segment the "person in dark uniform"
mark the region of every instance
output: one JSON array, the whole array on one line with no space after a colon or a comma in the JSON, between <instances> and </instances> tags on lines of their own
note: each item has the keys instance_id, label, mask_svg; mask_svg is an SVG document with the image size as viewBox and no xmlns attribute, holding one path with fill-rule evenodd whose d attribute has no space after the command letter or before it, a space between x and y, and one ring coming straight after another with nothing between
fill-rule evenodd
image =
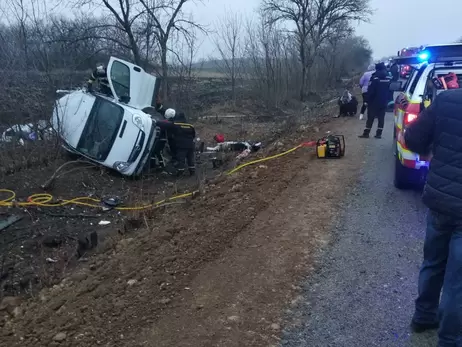
<instances>
[{"instance_id":1,"label":"person in dark uniform","mask_svg":"<svg viewBox=\"0 0 462 347\"><path fill-rule=\"evenodd\" d=\"M166 129L161 129L161 136L163 136L164 142L164 146L162 147L162 151L166 143L168 143L171 157L173 164L176 160L176 151L174 138L174 134L165 130ZM174 118L175 118L176 112L173 108L165 108L159 98L157 100L155 110L167 120L173 122Z\"/></svg>"},{"instance_id":2,"label":"person in dark uniform","mask_svg":"<svg viewBox=\"0 0 462 347\"><path fill-rule=\"evenodd\" d=\"M391 82L392 81L394 82L399 80L399 68L398 64L394 61L391 66L390 68L390 72L392 76Z\"/></svg>"},{"instance_id":3,"label":"person in dark uniform","mask_svg":"<svg viewBox=\"0 0 462 347\"><path fill-rule=\"evenodd\" d=\"M389 100L390 79L384 62L376 64L376 71L372 74L370 83L368 89L368 105L369 109L365 128L362 135L358 136L361 138L369 138L370 133L373 125L374 119L378 118L378 126L376 132L375 138L381 138L384 125L384 120Z\"/></svg>"},{"instance_id":4,"label":"person in dark uniform","mask_svg":"<svg viewBox=\"0 0 462 347\"><path fill-rule=\"evenodd\" d=\"M93 92L93 84L96 80L97 81L99 85L100 92L109 96L112 96L112 91L111 91L108 79L106 67L102 64L98 64L96 68L92 73L87 83L87 87L88 91Z\"/></svg>"},{"instance_id":5,"label":"person in dark uniform","mask_svg":"<svg viewBox=\"0 0 462 347\"><path fill-rule=\"evenodd\" d=\"M156 107L159 113L163 114L166 119L162 121L157 122L157 125L162 131L166 131L167 135L167 139L172 153L173 169L172 174L179 176L183 174L185 170L185 164L187 161L188 168L190 175L195 175L195 144L194 142L196 135L194 126L188 123L183 112L177 114L175 110L170 108L164 110L164 106L158 103Z\"/></svg>"}]
</instances>

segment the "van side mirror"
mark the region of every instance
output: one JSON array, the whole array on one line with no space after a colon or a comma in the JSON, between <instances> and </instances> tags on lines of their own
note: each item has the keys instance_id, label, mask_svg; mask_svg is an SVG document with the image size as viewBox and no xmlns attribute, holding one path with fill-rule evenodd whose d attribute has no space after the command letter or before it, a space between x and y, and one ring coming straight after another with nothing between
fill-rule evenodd
<instances>
[{"instance_id":1,"label":"van side mirror","mask_svg":"<svg viewBox=\"0 0 462 347\"><path fill-rule=\"evenodd\" d=\"M395 82L391 82L389 88L390 91L397 92L403 91L402 81L393 81Z\"/></svg>"}]
</instances>

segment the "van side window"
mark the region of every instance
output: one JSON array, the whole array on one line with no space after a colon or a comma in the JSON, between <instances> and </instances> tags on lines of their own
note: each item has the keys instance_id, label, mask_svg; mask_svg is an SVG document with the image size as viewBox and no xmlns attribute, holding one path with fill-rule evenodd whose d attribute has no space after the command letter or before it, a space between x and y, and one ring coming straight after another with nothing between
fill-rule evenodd
<instances>
[{"instance_id":1,"label":"van side window","mask_svg":"<svg viewBox=\"0 0 462 347\"><path fill-rule=\"evenodd\" d=\"M118 98L126 97L130 97L130 70L128 66L118 61L114 61L111 68L110 74L110 78L113 85L114 90Z\"/></svg>"}]
</instances>

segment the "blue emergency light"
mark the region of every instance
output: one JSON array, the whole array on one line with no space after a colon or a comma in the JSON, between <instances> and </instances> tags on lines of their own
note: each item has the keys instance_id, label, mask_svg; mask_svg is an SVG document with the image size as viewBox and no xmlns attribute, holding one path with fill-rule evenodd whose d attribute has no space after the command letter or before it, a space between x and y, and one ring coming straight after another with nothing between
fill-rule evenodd
<instances>
[{"instance_id":1,"label":"blue emergency light","mask_svg":"<svg viewBox=\"0 0 462 347\"><path fill-rule=\"evenodd\" d=\"M418 59L423 62L428 61L430 57L430 56L429 52L425 51L422 51L422 52L418 54Z\"/></svg>"}]
</instances>

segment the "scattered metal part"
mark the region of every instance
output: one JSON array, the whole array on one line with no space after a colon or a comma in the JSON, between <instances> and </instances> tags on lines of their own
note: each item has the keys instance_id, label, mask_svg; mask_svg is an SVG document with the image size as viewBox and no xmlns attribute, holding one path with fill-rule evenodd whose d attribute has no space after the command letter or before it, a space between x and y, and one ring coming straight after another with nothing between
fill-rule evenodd
<instances>
[{"instance_id":1,"label":"scattered metal part","mask_svg":"<svg viewBox=\"0 0 462 347\"><path fill-rule=\"evenodd\" d=\"M17 222L23 218L22 216L14 215L11 216L6 219L0 221L0 231L4 230L5 229L11 225Z\"/></svg>"}]
</instances>

